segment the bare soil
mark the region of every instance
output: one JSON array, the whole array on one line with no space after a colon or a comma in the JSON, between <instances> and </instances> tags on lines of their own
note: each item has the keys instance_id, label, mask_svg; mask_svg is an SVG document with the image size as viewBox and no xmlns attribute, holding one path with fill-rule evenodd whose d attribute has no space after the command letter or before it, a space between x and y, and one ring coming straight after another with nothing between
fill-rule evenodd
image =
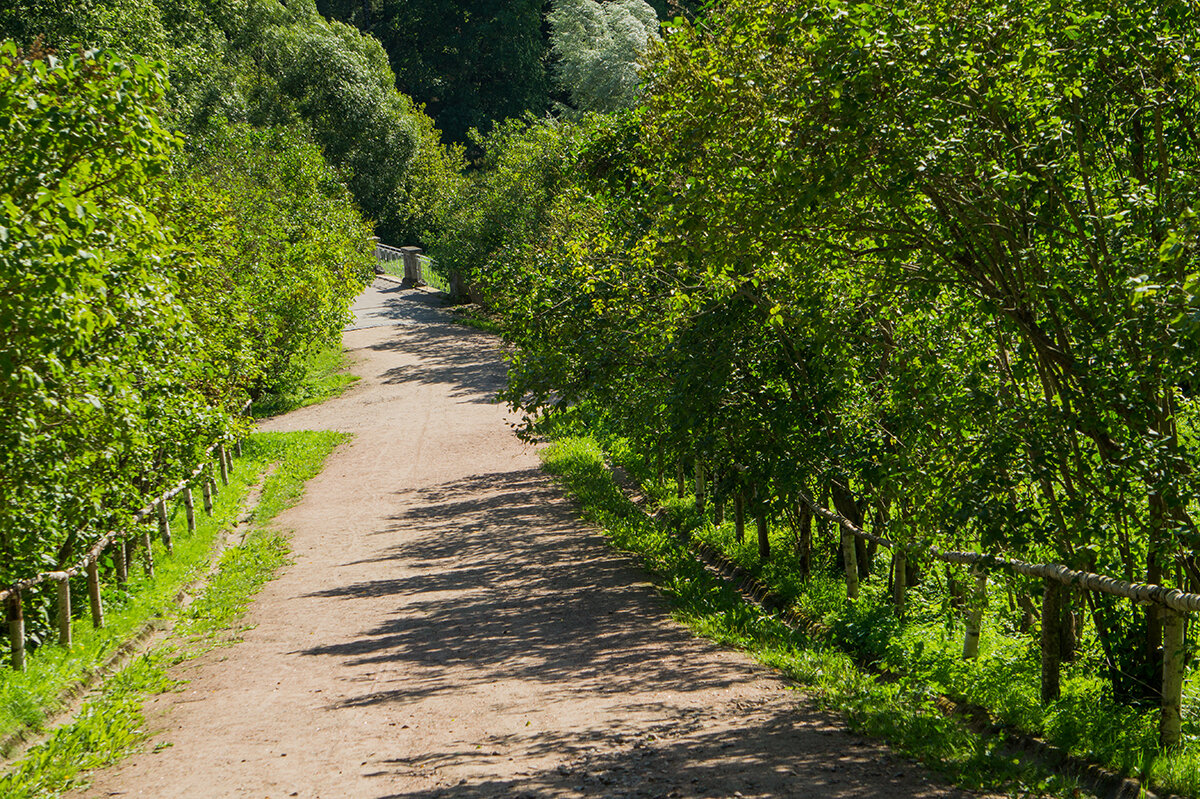
<instances>
[{"instance_id":1,"label":"bare soil","mask_svg":"<svg viewBox=\"0 0 1200 799\"><path fill-rule=\"evenodd\" d=\"M815 710L803 694L744 655L696 638L670 618L665 603L638 569L589 529L538 466L537 452L511 435L505 409L492 401L505 376L496 339L450 323L436 295L379 282L358 301L358 322L344 336L362 379L342 397L265 422L266 430L335 429L354 434L279 523L293 531L293 562L253 603L244 640L179 667L184 689L148 701L148 721L157 734L141 754L95 776L93 786L78 796L215 797L882 797L966 796L878 744L848 733L839 719Z\"/></svg>"}]
</instances>

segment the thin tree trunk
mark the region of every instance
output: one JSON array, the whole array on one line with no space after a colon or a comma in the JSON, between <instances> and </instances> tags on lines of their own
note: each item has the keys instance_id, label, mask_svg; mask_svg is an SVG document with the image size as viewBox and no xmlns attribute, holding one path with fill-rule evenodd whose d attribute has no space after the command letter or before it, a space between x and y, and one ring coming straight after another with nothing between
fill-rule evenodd
<instances>
[{"instance_id":1,"label":"thin tree trunk","mask_svg":"<svg viewBox=\"0 0 1200 799\"><path fill-rule=\"evenodd\" d=\"M744 524L745 496L743 491L739 490L735 495L734 500L734 517L735 537L738 542L744 542Z\"/></svg>"}]
</instances>

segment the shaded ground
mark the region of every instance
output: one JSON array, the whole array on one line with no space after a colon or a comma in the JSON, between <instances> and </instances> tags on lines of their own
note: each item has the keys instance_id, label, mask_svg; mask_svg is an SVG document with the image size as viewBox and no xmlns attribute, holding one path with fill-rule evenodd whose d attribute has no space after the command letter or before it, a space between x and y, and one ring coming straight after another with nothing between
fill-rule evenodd
<instances>
[{"instance_id":1,"label":"shaded ground","mask_svg":"<svg viewBox=\"0 0 1200 799\"><path fill-rule=\"evenodd\" d=\"M744 656L696 639L669 618L665 604L635 568L583 525L537 465L536 452L514 439L493 397L504 376L493 338L449 323L435 296L378 282L357 304L358 321L344 338L363 380L342 397L263 423L264 430L333 429L354 433L354 442L335 452L300 504L279 518L294 531L294 563L257 598L243 643L208 654L181 671L187 687L150 703L149 722L160 732L144 753L98 776L86 796L215 797L822 797L935 797L960 795L877 745L849 735L838 720L811 709L801 694Z\"/></svg>"}]
</instances>

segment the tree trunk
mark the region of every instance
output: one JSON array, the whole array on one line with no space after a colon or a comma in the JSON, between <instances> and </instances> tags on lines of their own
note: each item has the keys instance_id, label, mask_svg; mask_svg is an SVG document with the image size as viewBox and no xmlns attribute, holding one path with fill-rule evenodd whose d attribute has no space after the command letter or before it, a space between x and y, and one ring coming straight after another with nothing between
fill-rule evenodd
<instances>
[{"instance_id":1,"label":"tree trunk","mask_svg":"<svg viewBox=\"0 0 1200 799\"><path fill-rule=\"evenodd\" d=\"M812 543L813 511L808 505L802 502L798 504L799 522L799 528L797 540L800 574L806 580L811 576L812 568Z\"/></svg>"},{"instance_id":2,"label":"tree trunk","mask_svg":"<svg viewBox=\"0 0 1200 799\"><path fill-rule=\"evenodd\" d=\"M855 536L842 528L841 535L841 548L847 588L847 597L852 600L858 598L859 588L859 579L856 558Z\"/></svg>"},{"instance_id":3,"label":"tree trunk","mask_svg":"<svg viewBox=\"0 0 1200 799\"><path fill-rule=\"evenodd\" d=\"M963 645L963 659L973 659L978 656L979 644L983 614L987 604L987 573L979 569L976 573L974 588L969 600L967 619Z\"/></svg>"},{"instance_id":4,"label":"tree trunk","mask_svg":"<svg viewBox=\"0 0 1200 799\"><path fill-rule=\"evenodd\" d=\"M758 547L759 556L762 561L768 560L770 556L770 544L768 534L768 516L765 509L760 509L756 516Z\"/></svg>"},{"instance_id":5,"label":"tree trunk","mask_svg":"<svg viewBox=\"0 0 1200 799\"><path fill-rule=\"evenodd\" d=\"M25 655L25 631L22 600L19 591L14 591L7 601L7 612L8 632L10 640L11 663L13 670L24 671L26 666Z\"/></svg>"},{"instance_id":6,"label":"tree trunk","mask_svg":"<svg viewBox=\"0 0 1200 799\"><path fill-rule=\"evenodd\" d=\"M735 537L738 542L744 542L744 524L745 496L743 491L739 490L735 495L734 500L734 517Z\"/></svg>"},{"instance_id":7,"label":"tree trunk","mask_svg":"<svg viewBox=\"0 0 1200 799\"><path fill-rule=\"evenodd\" d=\"M893 551L892 566L892 600L896 616L903 618L905 611L907 583L907 559L903 549L897 548Z\"/></svg>"},{"instance_id":8,"label":"tree trunk","mask_svg":"<svg viewBox=\"0 0 1200 799\"><path fill-rule=\"evenodd\" d=\"M1181 736L1181 713L1183 681L1186 661L1185 652L1185 615L1165 608L1161 616L1163 624L1163 666L1161 692L1162 698L1160 724L1160 744L1165 747L1173 746L1179 743Z\"/></svg>"}]
</instances>

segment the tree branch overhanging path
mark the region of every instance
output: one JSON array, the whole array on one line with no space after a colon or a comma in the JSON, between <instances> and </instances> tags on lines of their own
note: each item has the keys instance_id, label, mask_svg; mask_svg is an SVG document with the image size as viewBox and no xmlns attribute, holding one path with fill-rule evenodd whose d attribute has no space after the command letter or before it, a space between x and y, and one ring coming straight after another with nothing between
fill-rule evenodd
<instances>
[{"instance_id":1,"label":"tree branch overhanging path","mask_svg":"<svg viewBox=\"0 0 1200 799\"><path fill-rule=\"evenodd\" d=\"M97 775L86 796L456 797L709 796L937 797L961 795L875 743L858 739L750 658L698 639L669 618L668 608L638 570L584 525L538 465L536 451L512 436L503 407L490 401L503 382L503 367L494 338L450 323L436 296L379 282L361 297L345 340L363 380L341 397L264 423L271 430L334 429L354 434L279 523L294 530L293 564L263 590L249 611L244 641L193 660L178 676L189 681L181 691L151 700L147 719L159 733L140 755Z\"/></svg>"}]
</instances>

